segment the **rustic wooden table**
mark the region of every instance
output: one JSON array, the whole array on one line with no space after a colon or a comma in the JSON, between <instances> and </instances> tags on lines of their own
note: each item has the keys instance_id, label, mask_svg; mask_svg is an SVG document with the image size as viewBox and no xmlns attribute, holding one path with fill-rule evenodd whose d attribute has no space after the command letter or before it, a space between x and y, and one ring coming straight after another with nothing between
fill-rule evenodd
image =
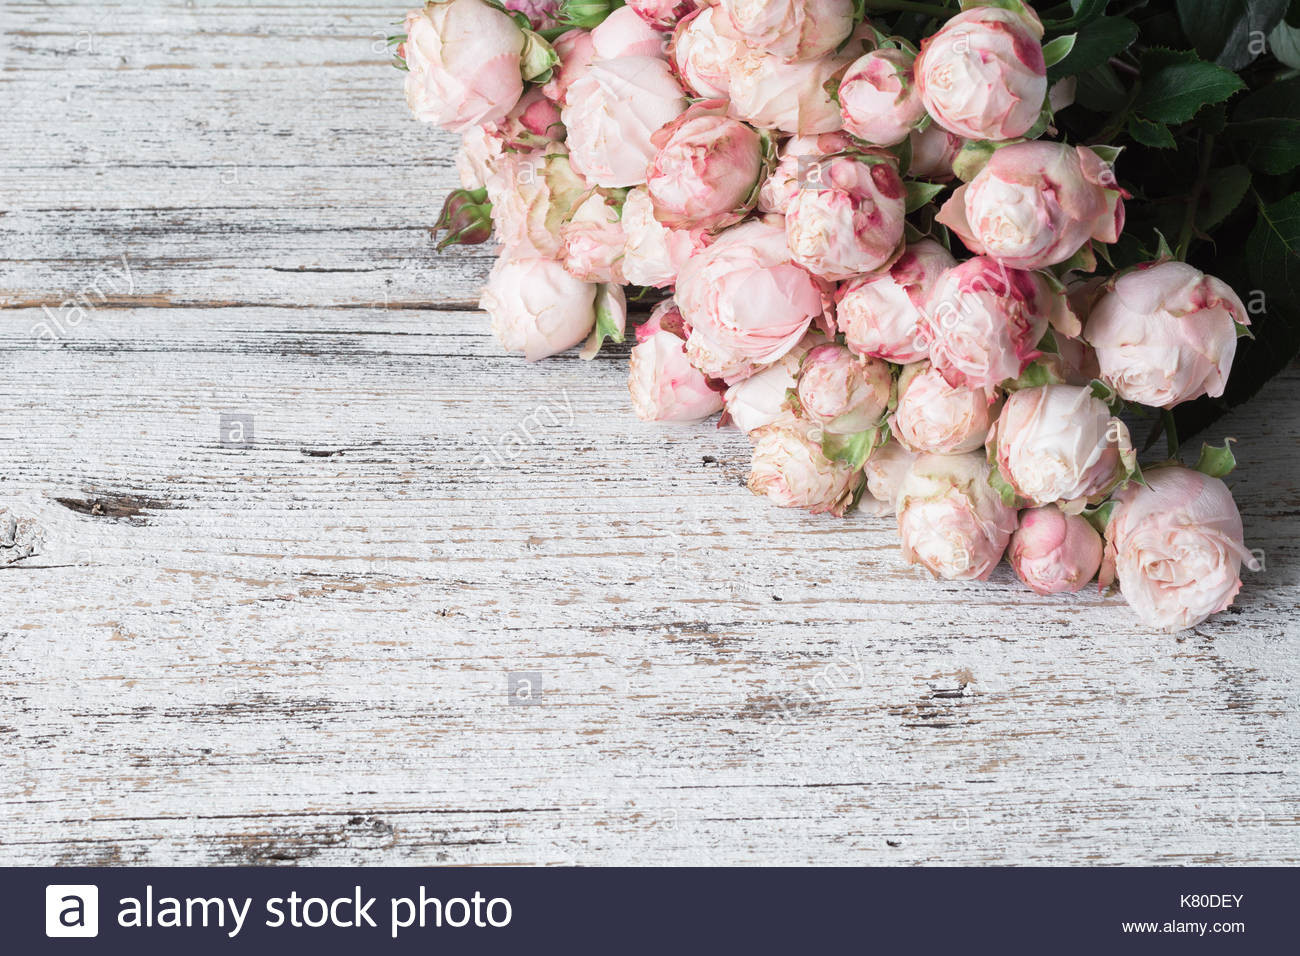
<instances>
[{"instance_id":1,"label":"rustic wooden table","mask_svg":"<svg viewBox=\"0 0 1300 956\"><path fill-rule=\"evenodd\" d=\"M490 262L485 252L435 254L428 229L453 176L451 139L411 120L382 42L400 8L374 2L3 3L0 331L0 863L1276 863L1300 861L1299 374L1294 369L1215 431L1241 438L1234 488L1265 571L1250 575L1236 608L1177 638L1142 629L1117 597L1036 598L1002 568L988 585L933 582L901 564L890 522L857 513L843 521L775 510L743 490L748 444L735 430L642 425L629 412L622 353L528 364L502 354L472 303Z\"/></svg>"}]
</instances>

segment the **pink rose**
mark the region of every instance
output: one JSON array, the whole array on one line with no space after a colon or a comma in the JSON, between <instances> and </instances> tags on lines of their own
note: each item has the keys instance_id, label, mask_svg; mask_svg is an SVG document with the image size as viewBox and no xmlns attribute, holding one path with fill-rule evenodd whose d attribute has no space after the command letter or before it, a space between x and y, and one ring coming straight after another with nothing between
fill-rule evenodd
<instances>
[{"instance_id":1,"label":"pink rose","mask_svg":"<svg viewBox=\"0 0 1300 956\"><path fill-rule=\"evenodd\" d=\"M955 454L972 451L983 446L996 411L983 391L951 385L926 361L905 368L898 382L897 408L890 419L891 430L898 442L911 451L919 453Z\"/></svg>"},{"instance_id":2,"label":"pink rose","mask_svg":"<svg viewBox=\"0 0 1300 956\"><path fill-rule=\"evenodd\" d=\"M906 248L901 256L886 270L854 278L840 285L836 295L837 324L849 348L860 355L878 357L897 364L913 363L928 357L928 348L917 343L918 327L926 298L940 277L957 263L943 246L933 240L925 239Z\"/></svg>"},{"instance_id":3,"label":"pink rose","mask_svg":"<svg viewBox=\"0 0 1300 956\"><path fill-rule=\"evenodd\" d=\"M841 115L845 130L863 141L880 146L892 146L908 138L911 131L926 114L912 76L913 55L902 49L882 49L868 52L851 65L840 82L838 93Z\"/></svg>"},{"instance_id":4,"label":"pink rose","mask_svg":"<svg viewBox=\"0 0 1300 956\"><path fill-rule=\"evenodd\" d=\"M1144 266L1121 275L1092 308L1084 337L1095 349L1102 376L1126 400L1165 409L1204 395L1221 396L1236 352L1237 327L1250 324L1244 305L1228 285L1182 262L1171 261Z\"/></svg>"},{"instance_id":5,"label":"pink rose","mask_svg":"<svg viewBox=\"0 0 1300 956\"><path fill-rule=\"evenodd\" d=\"M566 350L583 341L594 325L597 287L574 278L555 260L544 258L512 259L502 255L493 267L481 297L480 308L490 314L493 334L507 351L522 352L528 361L534 361Z\"/></svg>"},{"instance_id":6,"label":"pink rose","mask_svg":"<svg viewBox=\"0 0 1300 956\"><path fill-rule=\"evenodd\" d=\"M909 178L946 182L953 179L955 175L953 165L957 155L966 141L961 137L949 132L936 124L932 123L923 130L910 132L911 159L907 171Z\"/></svg>"},{"instance_id":7,"label":"pink rose","mask_svg":"<svg viewBox=\"0 0 1300 956\"><path fill-rule=\"evenodd\" d=\"M1145 473L1146 485L1131 483L1115 496L1118 503L1106 531L1106 566L1101 574L1104 585L1116 574L1123 594L1143 622L1165 633L1193 627L1231 604L1241 585L1239 574L1242 563L1256 570L1259 564L1244 546L1241 517L1226 485L1220 480L1183 467L1164 467Z\"/></svg>"},{"instance_id":8,"label":"pink rose","mask_svg":"<svg viewBox=\"0 0 1300 956\"><path fill-rule=\"evenodd\" d=\"M527 90L507 116L501 121L472 126L463 133L461 147L456 160L462 187L469 189L483 188L487 180L497 168L504 152L526 152L547 147L564 139L564 131L558 108L535 86Z\"/></svg>"},{"instance_id":9,"label":"pink rose","mask_svg":"<svg viewBox=\"0 0 1300 956\"><path fill-rule=\"evenodd\" d=\"M479 0L445 0L408 13L405 19L406 37L397 50L406 67L405 91L407 102L417 119L459 133L474 125L503 119L515 105L523 91L521 59L525 43L524 35L509 15Z\"/></svg>"},{"instance_id":10,"label":"pink rose","mask_svg":"<svg viewBox=\"0 0 1300 956\"><path fill-rule=\"evenodd\" d=\"M684 263L710 243L712 237L700 230L674 229L664 225L655 218L651 199L645 186L639 186L629 191L623 206L621 222L625 240L622 273L627 282L647 287L662 288L673 286Z\"/></svg>"},{"instance_id":11,"label":"pink rose","mask_svg":"<svg viewBox=\"0 0 1300 956\"><path fill-rule=\"evenodd\" d=\"M561 115L567 131L573 167L593 185L611 188L645 184L647 171L656 151L650 140L654 132L680 115L688 105L667 61L655 57L629 56L613 60L595 61L568 89Z\"/></svg>"},{"instance_id":12,"label":"pink rose","mask_svg":"<svg viewBox=\"0 0 1300 956\"><path fill-rule=\"evenodd\" d=\"M1097 503L1131 473L1137 461L1127 428L1087 386L1050 385L1016 390L1008 398L988 438L990 457L994 457L1003 477L1020 496L1035 506L1057 503L1068 512L1079 512L1088 502Z\"/></svg>"},{"instance_id":13,"label":"pink rose","mask_svg":"<svg viewBox=\"0 0 1300 956\"><path fill-rule=\"evenodd\" d=\"M485 181L487 195L492 204L491 215L496 235L513 257L520 258L533 256L556 257L561 248L560 229L586 191L586 184L573 172L560 144L555 144L546 150L529 153L505 152Z\"/></svg>"},{"instance_id":14,"label":"pink rose","mask_svg":"<svg viewBox=\"0 0 1300 956\"><path fill-rule=\"evenodd\" d=\"M757 208L763 212L785 215L789 204L801 186L805 174L816 165L818 161L830 155L855 148L855 140L848 134L841 131L816 135L791 137L781 149L780 161L760 187Z\"/></svg>"},{"instance_id":15,"label":"pink rose","mask_svg":"<svg viewBox=\"0 0 1300 956\"><path fill-rule=\"evenodd\" d=\"M596 58L596 54L591 32L583 29L571 29L561 35L551 44L560 61L553 67L552 77L541 88L544 95L560 106L565 104L569 87L586 73Z\"/></svg>"},{"instance_id":16,"label":"pink rose","mask_svg":"<svg viewBox=\"0 0 1300 956\"><path fill-rule=\"evenodd\" d=\"M754 446L748 486L755 494L764 495L778 506L804 508L815 514L828 512L838 517L842 516L862 478L862 472L825 458L808 422L786 417L756 429L749 435Z\"/></svg>"},{"instance_id":17,"label":"pink rose","mask_svg":"<svg viewBox=\"0 0 1300 956\"><path fill-rule=\"evenodd\" d=\"M951 228L972 252L997 258L1012 268L1038 269L1066 261L1091 239L1112 244L1118 239L1124 220L1123 193L1119 190L1110 167L1092 149L1039 141L1012 144L995 151L982 171L970 183L958 187L942 209L937 220Z\"/></svg>"},{"instance_id":18,"label":"pink rose","mask_svg":"<svg viewBox=\"0 0 1300 956\"><path fill-rule=\"evenodd\" d=\"M636 330L637 344L630 353L629 387L635 412L644 421L696 421L723 409L722 395L711 387L707 378L689 364L684 347L683 320L670 298L657 306L649 320Z\"/></svg>"},{"instance_id":19,"label":"pink rose","mask_svg":"<svg viewBox=\"0 0 1300 956\"><path fill-rule=\"evenodd\" d=\"M962 263L945 273L937 282L927 300L921 324L919 342L927 343L931 362L950 383L991 392L1004 381L1017 377L1040 354L1036 346L1051 324L1067 335L1077 334L1077 319L1070 313L1063 294L1054 291L1043 278L1034 273L1007 268L989 257L977 257Z\"/></svg>"},{"instance_id":20,"label":"pink rose","mask_svg":"<svg viewBox=\"0 0 1300 956\"><path fill-rule=\"evenodd\" d=\"M621 266L626 240L620 219L621 193L610 194L601 190L594 190L575 208L571 217L560 229L560 259L566 270L584 282L625 284Z\"/></svg>"},{"instance_id":21,"label":"pink rose","mask_svg":"<svg viewBox=\"0 0 1300 956\"><path fill-rule=\"evenodd\" d=\"M1018 528L1011 537L1007 554L1009 562L1020 580L1037 593L1043 595L1081 590L1097 573L1102 560L1103 548L1101 537L1081 515L1066 515L1055 504L1021 511Z\"/></svg>"},{"instance_id":22,"label":"pink rose","mask_svg":"<svg viewBox=\"0 0 1300 956\"><path fill-rule=\"evenodd\" d=\"M608 60L631 56L664 57L667 37L652 27L631 7L625 6L614 10L590 33L597 60Z\"/></svg>"},{"instance_id":23,"label":"pink rose","mask_svg":"<svg viewBox=\"0 0 1300 956\"><path fill-rule=\"evenodd\" d=\"M628 0L627 6L635 11L647 24L660 31L671 31L680 20L696 10L698 5L696 0Z\"/></svg>"},{"instance_id":24,"label":"pink rose","mask_svg":"<svg viewBox=\"0 0 1300 956\"><path fill-rule=\"evenodd\" d=\"M680 21L669 44L670 57L683 81L696 96L706 99L728 98L730 63L742 45L730 33L720 34L715 28L715 24L726 21L725 15L716 7L704 6L697 12Z\"/></svg>"},{"instance_id":25,"label":"pink rose","mask_svg":"<svg viewBox=\"0 0 1300 956\"><path fill-rule=\"evenodd\" d=\"M821 318L823 311L823 288L810 274L792 262L780 221L751 220L724 231L713 244L686 263L679 274L676 299L692 330L687 349L697 367L706 374L733 382L755 371L754 366L774 362L796 346L813 321Z\"/></svg>"},{"instance_id":26,"label":"pink rose","mask_svg":"<svg viewBox=\"0 0 1300 956\"><path fill-rule=\"evenodd\" d=\"M934 121L951 132L970 139L999 141L1022 136L1038 121L1047 93L1046 69L1040 43L1044 30L1036 15L1026 7L1023 13L992 6L979 6L958 14L923 42L914 70L921 98Z\"/></svg>"},{"instance_id":27,"label":"pink rose","mask_svg":"<svg viewBox=\"0 0 1300 956\"><path fill-rule=\"evenodd\" d=\"M669 227L703 229L714 232L743 219L755 201L759 179L764 169L764 141L753 128L726 116L726 101L704 101L695 104L675 120L653 134L652 143L658 148L647 174L647 185L657 219Z\"/></svg>"},{"instance_id":28,"label":"pink rose","mask_svg":"<svg viewBox=\"0 0 1300 956\"><path fill-rule=\"evenodd\" d=\"M799 371L796 393L801 417L820 426L825 434L854 435L868 430L880 422L892 397L893 379L888 364L876 359L861 359L839 344L826 344L814 348L805 356Z\"/></svg>"},{"instance_id":29,"label":"pink rose","mask_svg":"<svg viewBox=\"0 0 1300 956\"><path fill-rule=\"evenodd\" d=\"M809 169L798 192L788 206L786 218L787 237L794 260L814 274L830 280L846 279L884 267L902 251L905 205L903 184L892 161L877 157L864 155L830 157Z\"/></svg>"},{"instance_id":30,"label":"pink rose","mask_svg":"<svg viewBox=\"0 0 1300 956\"><path fill-rule=\"evenodd\" d=\"M737 50L728 64L727 92L731 115L761 129L776 129L786 133L809 135L838 131L842 124L838 108L826 86L852 62L853 56L829 56L791 63L774 54L741 48Z\"/></svg>"},{"instance_id":31,"label":"pink rose","mask_svg":"<svg viewBox=\"0 0 1300 956\"><path fill-rule=\"evenodd\" d=\"M982 455L973 452L959 455L921 455L913 462L898 491L896 502L898 526L904 559L911 564L921 564L936 576L947 579L987 579L1001 558L1017 522L1016 511L1004 505L999 494L988 484L989 466Z\"/></svg>"},{"instance_id":32,"label":"pink rose","mask_svg":"<svg viewBox=\"0 0 1300 956\"><path fill-rule=\"evenodd\" d=\"M503 5L507 11L523 13L528 19L533 29L538 31L555 29L559 24L559 17L562 0L503 0Z\"/></svg>"},{"instance_id":33,"label":"pink rose","mask_svg":"<svg viewBox=\"0 0 1300 956\"><path fill-rule=\"evenodd\" d=\"M878 515L895 514L898 495L903 481L918 456L894 441L887 441L873 451L864 466L868 493L872 499L869 503L865 495L861 503Z\"/></svg>"},{"instance_id":34,"label":"pink rose","mask_svg":"<svg viewBox=\"0 0 1300 956\"><path fill-rule=\"evenodd\" d=\"M793 348L779 359L756 373L728 387L723 398L727 414L724 421L733 424L742 431L749 433L762 426L789 415L789 392L796 387L799 369L805 355L813 348L828 341L821 333L811 332Z\"/></svg>"},{"instance_id":35,"label":"pink rose","mask_svg":"<svg viewBox=\"0 0 1300 956\"><path fill-rule=\"evenodd\" d=\"M854 0L817 0L811 3L804 0L717 0L718 7L725 12L730 24L747 46L763 50L789 61L814 59L829 54L848 38L854 27Z\"/></svg>"}]
</instances>

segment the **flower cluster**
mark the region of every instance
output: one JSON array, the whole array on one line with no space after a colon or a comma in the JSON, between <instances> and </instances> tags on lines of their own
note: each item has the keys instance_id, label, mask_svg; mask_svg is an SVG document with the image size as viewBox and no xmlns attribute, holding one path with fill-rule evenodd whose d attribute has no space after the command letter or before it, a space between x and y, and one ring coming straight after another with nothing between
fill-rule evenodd
<instances>
[{"instance_id":1,"label":"flower cluster","mask_svg":"<svg viewBox=\"0 0 1300 956\"><path fill-rule=\"evenodd\" d=\"M1023 582L1041 595L1115 581L1144 622L1163 631L1192 626L1232 603L1246 562L1240 517L1224 482L1226 446L1190 469L1170 461L1140 472L1123 411L1165 410L1200 396L1220 396L1248 315L1233 289L1160 249L1139 265L1097 276L1124 227L1126 193L1115 176L1116 148L1062 142L1053 115L1070 104L1069 84L1048 88L1048 65L1064 55L1031 7L1016 0L963 0L961 12L933 19L918 44L886 32L853 0L488 0L440 0L408 14L397 55L415 117L464 135L458 165L463 188L449 199L438 225L450 243L497 239L503 248L480 302L501 345L534 361L584 343L583 358L628 332L627 285L659 303L635 331L628 376L633 410L645 421L698 421L713 415L747 433L754 449L749 488L776 504L839 516L857 503L896 517L904 559L947 579L986 579L1004 557Z\"/></svg>"}]
</instances>

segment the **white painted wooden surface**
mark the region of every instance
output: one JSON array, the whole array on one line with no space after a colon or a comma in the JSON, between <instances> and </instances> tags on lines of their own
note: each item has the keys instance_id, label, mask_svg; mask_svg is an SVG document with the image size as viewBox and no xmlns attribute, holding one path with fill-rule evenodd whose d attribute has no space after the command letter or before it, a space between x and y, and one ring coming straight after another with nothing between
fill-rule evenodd
<instances>
[{"instance_id":1,"label":"white painted wooden surface","mask_svg":"<svg viewBox=\"0 0 1300 956\"><path fill-rule=\"evenodd\" d=\"M451 178L449 139L411 121L377 40L402 10L379 3L53 3L6 0L0 91L0 660L0 863L1085 863L1296 862L1300 857L1300 543L1300 373L1293 370L1215 432L1241 438L1235 486L1251 544L1267 557L1233 610L1178 638L1146 633L1116 597L1037 598L1002 569L988 585L936 583L901 565L889 522L859 514L842 521L774 510L743 489L748 444L735 431L644 426L628 410L621 354L527 365L501 354L471 302L489 261L481 253L434 255L428 229ZM220 444L221 413L252 415L251 448ZM540 673L538 704L508 704L507 673ZM78 320L60 305L97 280L112 295ZM47 305L64 327L46 334Z\"/></svg>"}]
</instances>

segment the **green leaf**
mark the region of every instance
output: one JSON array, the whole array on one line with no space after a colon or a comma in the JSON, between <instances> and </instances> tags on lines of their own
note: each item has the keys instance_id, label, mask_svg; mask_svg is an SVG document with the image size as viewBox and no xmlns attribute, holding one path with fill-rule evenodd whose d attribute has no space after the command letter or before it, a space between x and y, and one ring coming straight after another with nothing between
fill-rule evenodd
<instances>
[{"instance_id":1,"label":"green leaf","mask_svg":"<svg viewBox=\"0 0 1300 956\"><path fill-rule=\"evenodd\" d=\"M1057 32L1076 28L1084 25L1101 16L1110 0L1072 0L1071 5L1073 12L1069 18L1057 20L1044 20L1044 27L1050 32Z\"/></svg>"},{"instance_id":2,"label":"green leaf","mask_svg":"<svg viewBox=\"0 0 1300 956\"><path fill-rule=\"evenodd\" d=\"M1108 113L1120 109L1127 101L1127 91L1117 77L1114 70L1104 63L1078 75L1078 84L1076 90L1076 102L1085 108L1099 112Z\"/></svg>"},{"instance_id":3,"label":"green leaf","mask_svg":"<svg viewBox=\"0 0 1300 956\"><path fill-rule=\"evenodd\" d=\"M946 189L946 185L915 181L905 181L905 208L907 213L911 213L921 208Z\"/></svg>"},{"instance_id":4,"label":"green leaf","mask_svg":"<svg viewBox=\"0 0 1300 956\"><path fill-rule=\"evenodd\" d=\"M1264 52L1263 38L1281 21L1286 12L1289 0L1177 0L1177 10L1184 32L1203 58L1214 61L1231 70L1239 70Z\"/></svg>"},{"instance_id":5,"label":"green leaf","mask_svg":"<svg viewBox=\"0 0 1300 956\"><path fill-rule=\"evenodd\" d=\"M1238 144L1239 153L1249 166L1261 172L1272 175L1279 175L1290 171L1300 164L1300 119L1282 118L1252 120L1245 123L1234 123L1230 128L1234 143Z\"/></svg>"},{"instance_id":6,"label":"green leaf","mask_svg":"<svg viewBox=\"0 0 1300 956\"><path fill-rule=\"evenodd\" d=\"M1204 106L1225 100L1246 85L1236 75L1216 65L1199 60L1192 51L1177 51L1151 49L1142 57L1142 86L1134 102L1134 112L1151 121L1173 124L1187 122Z\"/></svg>"},{"instance_id":7,"label":"green leaf","mask_svg":"<svg viewBox=\"0 0 1300 956\"><path fill-rule=\"evenodd\" d=\"M1229 445L1236 440L1228 437L1221 448L1203 443L1199 457L1193 469L1215 478L1222 478L1228 474L1235 468L1237 463Z\"/></svg>"},{"instance_id":8,"label":"green leaf","mask_svg":"<svg viewBox=\"0 0 1300 956\"><path fill-rule=\"evenodd\" d=\"M1295 289L1300 278L1300 193L1295 193L1274 204L1260 206L1260 215L1247 243L1248 260L1251 264L1252 278L1264 285L1264 279L1282 279Z\"/></svg>"},{"instance_id":9,"label":"green leaf","mask_svg":"<svg viewBox=\"0 0 1300 956\"><path fill-rule=\"evenodd\" d=\"M1243 165L1235 165L1212 171L1207 177L1206 185L1196 217L1196 226L1202 231L1207 231L1220 223L1239 206L1251 182L1251 172Z\"/></svg>"},{"instance_id":10,"label":"green leaf","mask_svg":"<svg viewBox=\"0 0 1300 956\"><path fill-rule=\"evenodd\" d=\"M1077 34L1069 34L1056 38L1043 46L1043 55L1045 66L1051 67L1059 63L1069 55L1075 44L1078 36Z\"/></svg>"},{"instance_id":11,"label":"green leaf","mask_svg":"<svg viewBox=\"0 0 1300 956\"><path fill-rule=\"evenodd\" d=\"M1050 385L1063 384L1063 381L1048 364L1040 361L1034 361L1017 378L1004 382L1002 387L1009 391L1013 391Z\"/></svg>"},{"instance_id":12,"label":"green leaf","mask_svg":"<svg viewBox=\"0 0 1300 956\"><path fill-rule=\"evenodd\" d=\"M1106 63L1108 59L1131 45L1138 35L1138 27L1133 21L1123 17L1102 17L1080 30L1069 52L1061 61L1051 66L1048 73L1049 83L1064 77L1078 75Z\"/></svg>"},{"instance_id":13,"label":"green leaf","mask_svg":"<svg viewBox=\"0 0 1300 956\"><path fill-rule=\"evenodd\" d=\"M1129 116L1127 123L1127 131L1132 138L1140 144L1156 148L1172 148L1176 145L1174 139L1166 125L1148 121L1135 116Z\"/></svg>"}]
</instances>

